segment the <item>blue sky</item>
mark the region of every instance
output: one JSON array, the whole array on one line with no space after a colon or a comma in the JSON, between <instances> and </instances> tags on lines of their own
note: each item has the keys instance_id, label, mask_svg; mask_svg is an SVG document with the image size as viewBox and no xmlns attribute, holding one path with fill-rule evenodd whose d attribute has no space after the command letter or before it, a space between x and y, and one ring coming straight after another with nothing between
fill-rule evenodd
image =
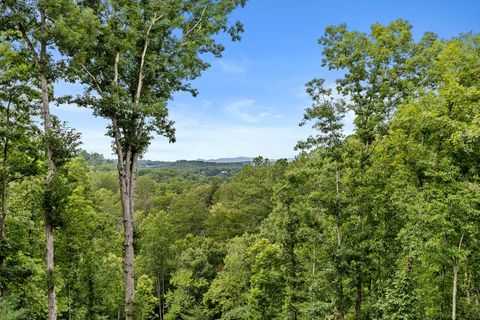
<instances>
[{"instance_id":1,"label":"blue sky","mask_svg":"<svg viewBox=\"0 0 480 320\"><path fill-rule=\"evenodd\" d=\"M407 19L413 26L413 33L417 39L426 31L433 31L445 39L464 32L480 32L480 1L444 0L429 1L423 0L346 1L302 0L250 0L244 8L235 11L232 18L242 21L246 29L240 42L225 42L226 49L221 59L211 59L212 67L192 84L201 92L196 98L183 94L177 94L169 106L171 118L176 122L177 142L170 145L164 138L156 137L144 158L154 160L205 159L242 156L262 156L273 159L294 157L296 153L293 148L297 141L306 138L312 131L306 127L297 127L304 110L310 103L304 91L304 83L319 76L334 84L335 76L320 66L322 48L316 43L327 25L346 23L350 29L368 31L370 25L377 22L385 24L398 18ZM92 116L89 110L68 106L54 107L53 112L82 133L83 148L89 151L102 153L109 158L113 158L110 139L104 135L107 121ZM80 89L75 85L57 84L56 94L73 93ZM346 131L352 131L351 124L347 124Z\"/></svg>"}]
</instances>

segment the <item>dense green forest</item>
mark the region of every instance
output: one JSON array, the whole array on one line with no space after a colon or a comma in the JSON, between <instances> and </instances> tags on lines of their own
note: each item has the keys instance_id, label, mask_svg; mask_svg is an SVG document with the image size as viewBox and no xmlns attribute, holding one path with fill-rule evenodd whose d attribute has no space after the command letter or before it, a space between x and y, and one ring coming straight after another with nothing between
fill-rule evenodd
<instances>
[{"instance_id":1,"label":"dense green forest","mask_svg":"<svg viewBox=\"0 0 480 320\"><path fill-rule=\"evenodd\" d=\"M0 1L0 164L2 203L0 230L0 319L290 319L387 319L391 320L436 319L480 319L480 35L471 33L444 40L429 32L415 40L410 23L399 19L386 25L374 24L368 33L351 30L345 25L329 26L320 39L323 65L338 77L334 88L320 78L308 82L305 89L313 102L298 118L302 127L312 125L317 133L293 145L300 152L294 160L281 159L273 162L259 156L250 163L210 163L201 161L166 163L141 160L155 132L175 141L175 130L165 107L175 91L195 91L187 84L209 66L201 56L207 52L219 57L223 47L213 36L224 31L237 41L243 25L229 22L228 15L245 1L150 1L42 1ZM81 135L49 113L49 104L67 102L94 109L94 114L111 121L106 133L112 138L116 160L79 150ZM60 79L84 84L86 91L78 97L55 97L52 85ZM345 135L345 118L353 118L354 132Z\"/></svg>"}]
</instances>

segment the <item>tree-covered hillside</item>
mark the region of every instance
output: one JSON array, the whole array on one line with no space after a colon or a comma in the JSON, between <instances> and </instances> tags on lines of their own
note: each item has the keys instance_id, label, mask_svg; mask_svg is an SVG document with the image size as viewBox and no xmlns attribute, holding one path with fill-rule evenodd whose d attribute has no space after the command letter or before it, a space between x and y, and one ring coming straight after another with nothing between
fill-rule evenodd
<instances>
[{"instance_id":1,"label":"tree-covered hillside","mask_svg":"<svg viewBox=\"0 0 480 320\"><path fill-rule=\"evenodd\" d=\"M155 170L156 175L175 175L179 173L190 174L195 174L210 177L216 176L224 178L231 177L241 169L245 165L253 161L229 162L218 162L198 160L178 160L173 162L145 160L139 160L138 167L139 175L145 175ZM115 171L115 160L107 159L102 155L97 153L89 153L83 150L80 154L83 158L87 160L90 171Z\"/></svg>"}]
</instances>

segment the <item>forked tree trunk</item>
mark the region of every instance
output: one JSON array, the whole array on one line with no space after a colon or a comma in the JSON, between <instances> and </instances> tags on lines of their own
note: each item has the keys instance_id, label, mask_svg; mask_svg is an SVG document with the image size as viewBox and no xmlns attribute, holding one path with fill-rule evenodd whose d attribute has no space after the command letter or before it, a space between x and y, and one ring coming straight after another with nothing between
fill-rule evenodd
<instances>
[{"instance_id":1,"label":"forked tree trunk","mask_svg":"<svg viewBox=\"0 0 480 320\"><path fill-rule=\"evenodd\" d=\"M135 291L134 276L134 219L133 215L134 209L134 197L136 173L137 162L138 156L130 150L124 151L121 145L120 132L115 118L112 118L112 125L115 135L116 150L118 163L117 167L118 171L121 195L120 196L122 205L124 234L124 269L125 291L125 310L126 320L134 320L134 295Z\"/></svg>"},{"instance_id":2,"label":"forked tree trunk","mask_svg":"<svg viewBox=\"0 0 480 320\"><path fill-rule=\"evenodd\" d=\"M125 294L125 320L134 320L134 298L135 290L134 267L134 247L133 243L134 227L134 219L133 215L134 209L134 197L136 173L138 154L132 151L131 145L126 147L122 145L122 134L115 115L111 117L114 139L114 147L117 158L117 167L120 189L120 198L122 206L124 234L124 272ZM114 67L114 78L112 82L112 86L117 86L119 79L119 73L120 51L115 52Z\"/></svg>"},{"instance_id":3,"label":"forked tree trunk","mask_svg":"<svg viewBox=\"0 0 480 320\"><path fill-rule=\"evenodd\" d=\"M125 283L125 303L126 319L130 320L134 318L134 240L133 238L134 234L134 219L133 215L134 209L135 172L136 165L136 161L132 160L126 162L131 164L129 165L124 164L123 174L120 174L121 192L121 199L123 211L124 241L125 251L124 263Z\"/></svg>"},{"instance_id":4,"label":"forked tree trunk","mask_svg":"<svg viewBox=\"0 0 480 320\"><path fill-rule=\"evenodd\" d=\"M127 142L122 145L122 134L115 115L111 117L112 123L112 128L114 133L115 149L117 156L117 167L119 178L123 216L124 236L124 247L125 252L124 257L125 295L125 308L126 320L134 320L134 297L135 291L134 268L134 241L133 237L134 233L134 197L136 182L136 172L139 153L133 150L132 145ZM155 13L147 29L141 56L138 74L138 81L134 99L134 104L139 105L143 86L145 59L150 40L149 36L153 26L163 15L159 15ZM120 51L115 52L114 67L114 76L112 84L115 88L118 84L119 78ZM142 116L136 132L137 139L141 137L144 127L145 118ZM99 93L103 93L101 89Z\"/></svg>"}]
</instances>

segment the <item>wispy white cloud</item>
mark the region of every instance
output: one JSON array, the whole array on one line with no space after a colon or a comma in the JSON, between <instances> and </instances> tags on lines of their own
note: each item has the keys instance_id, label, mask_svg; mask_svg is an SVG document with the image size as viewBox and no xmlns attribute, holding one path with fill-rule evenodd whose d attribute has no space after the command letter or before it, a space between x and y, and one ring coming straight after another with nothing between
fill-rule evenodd
<instances>
[{"instance_id":1,"label":"wispy white cloud","mask_svg":"<svg viewBox=\"0 0 480 320\"><path fill-rule=\"evenodd\" d=\"M241 98L226 105L225 108L226 111L236 118L242 121L253 124L257 124L262 118L266 118L272 116L276 116L272 114L273 109L268 107L257 104L255 100L251 99Z\"/></svg>"},{"instance_id":2,"label":"wispy white cloud","mask_svg":"<svg viewBox=\"0 0 480 320\"><path fill-rule=\"evenodd\" d=\"M244 110L247 109L255 105L255 100L242 98L242 99L237 100L226 105L225 110L235 117L245 122L252 123L257 123L260 116L256 115L252 115Z\"/></svg>"},{"instance_id":3,"label":"wispy white cloud","mask_svg":"<svg viewBox=\"0 0 480 320\"><path fill-rule=\"evenodd\" d=\"M221 59L217 61L219 65L224 72L232 74L242 74L246 73L246 70L245 61L235 61L229 60Z\"/></svg>"},{"instance_id":4,"label":"wispy white cloud","mask_svg":"<svg viewBox=\"0 0 480 320\"><path fill-rule=\"evenodd\" d=\"M305 139L308 135L312 134L311 129L298 127L295 119L286 118L279 122L274 120L284 116L275 114L275 110L258 104L252 99L238 99L227 105L223 106L223 110L230 106L230 111L237 112L237 117L243 117L244 121L225 121L224 117L213 116L215 113L192 112L197 109L193 106L174 104L171 117L175 122L177 143L169 144L166 138L156 136L144 157L146 159L170 161L185 159L219 158L237 156L245 156L252 157L260 155L271 159L286 158L294 157L296 153L293 149L298 140ZM83 148L89 151L101 153L109 158L113 158L110 138L105 136L103 128L99 130L83 128ZM258 125L258 120L266 118L273 121L265 121ZM213 102L211 108L220 107Z\"/></svg>"},{"instance_id":5,"label":"wispy white cloud","mask_svg":"<svg viewBox=\"0 0 480 320\"><path fill-rule=\"evenodd\" d=\"M287 114L277 114L277 110L260 104L255 99L241 98L222 106L212 101L199 101L200 104L176 103L171 106L171 119L175 121L177 143L171 144L163 137L155 137L144 158L149 159L171 161L182 159L220 158L224 157L243 156L251 157L261 155L270 159L287 158L294 157L296 153L293 148L299 140L303 140L310 135L317 133L309 127L298 127L297 118L291 117ZM83 148L89 151L101 153L109 158L113 158L110 138L105 136L105 122L96 118L100 125L99 129L94 128L86 122L81 125L76 126L82 134ZM346 134L352 133L354 113L348 112L344 120ZM233 121L229 121L223 116L217 115L221 109L234 117Z\"/></svg>"},{"instance_id":6,"label":"wispy white cloud","mask_svg":"<svg viewBox=\"0 0 480 320\"><path fill-rule=\"evenodd\" d=\"M264 127L248 125L242 125L230 126L224 123L217 122L206 125L202 125L194 127L177 127L177 142L174 144L169 144L164 138L156 138L145 157L149 159L173 160L182 159L195 160L193 159L218 158L237 156L245 156L252 157L260 155L271 159L288 158L294 157L296 153L293 149L298 140L303 139L310 134L309 130L305 128L300 128L293 124L289 125Z\"/></svg>"}]
</instances>

